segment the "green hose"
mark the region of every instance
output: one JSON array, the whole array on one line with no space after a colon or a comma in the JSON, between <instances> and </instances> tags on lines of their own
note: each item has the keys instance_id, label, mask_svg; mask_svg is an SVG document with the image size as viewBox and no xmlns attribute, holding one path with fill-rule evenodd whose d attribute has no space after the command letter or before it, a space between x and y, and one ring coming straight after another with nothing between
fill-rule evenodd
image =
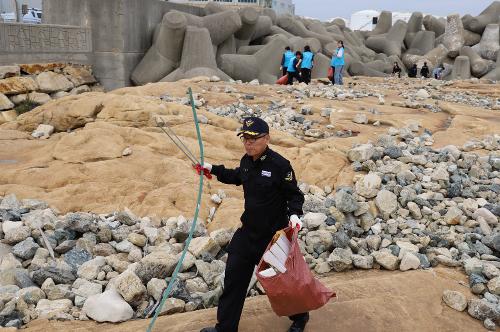
<instances>
[{"instance_id":1,"label":"green hose","mask_svg":"<svg viewBox=\"0 0 500 332\"><path fill-rule=\"evenodd\" d=\"M193 236L194 231L196 228L197 220L201 203L201 200L203 188L203 180L204 176L203 172L200 172L198 193L196 207L193 222L191 226L189 236L185 242L185 246L180 259L178 262L169 282L167 289L164 292L159 306L156 308L155 313L147 329L147 332L151 332L160 313L163 307L171 292L177 278L178 273L181 267L186 255L188 248ZM192 109L200 151L200 163L203 167L204 163L204 153L203 144L202 140L193 97L191 88L188 88L188 92Z\"/></svg>"}]
</instances>

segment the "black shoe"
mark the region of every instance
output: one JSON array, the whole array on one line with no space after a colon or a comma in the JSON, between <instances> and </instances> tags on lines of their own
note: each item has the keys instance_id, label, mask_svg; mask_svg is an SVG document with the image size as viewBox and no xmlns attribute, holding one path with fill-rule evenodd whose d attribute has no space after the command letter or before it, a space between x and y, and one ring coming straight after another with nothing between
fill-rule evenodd
<instances>
[{"instance_id":1,"label":"black shoe","mask_svg":"<svg viewBox=\"0 0 500 332\"><path fill-rule=\"evenodd\" d=\"M309 315L308 313L304 316L305 317L298 320L295 320L290 327L288 331L289 332L303 332L307 323L309 320Z\"/></svg>"},{"instance_id":2,"label":"black shoe","mask_svg":"<svg viewBox=\"0 0 500 332\"><path fill-rule=\"evenodd\" d=\"M204 328L199 332L218 332L218 330L214 327L206 327L208 328Z\"/></svg>"}]
</instances>

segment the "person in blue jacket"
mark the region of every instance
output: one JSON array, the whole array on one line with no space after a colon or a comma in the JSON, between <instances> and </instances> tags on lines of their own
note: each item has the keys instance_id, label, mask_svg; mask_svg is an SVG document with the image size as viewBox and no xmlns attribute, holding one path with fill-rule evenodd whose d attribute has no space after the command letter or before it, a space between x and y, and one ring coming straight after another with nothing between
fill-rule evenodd
<instances>
[{"instance_id":1,"label":"person in blue jacket","mask_svg":"<svg viewBox=\"0 0 500 332\"><path fill-rule=\"evenodd\" d=\"M302 82L304 82L308 85L311 81L311 72L314 65L314 55L311 51L310 46L306 45L308 46L305 46L304 51L302 58L301 69L301 76Z\"/></svg>"},{"instance_id":2,"label":"person in blue jacket","mask_svg":"<svg viewBox=\"0 0 500 332\"><path fill-rule=\"evenodd\" d=\"M342 75L342 71L345 64L344 44L342 40L340 40L337 44L337 48L334 52L331 62L331 67L333 68L334 74L333 78L332 79L332 84L344 85L343 84Z\"/></svg>"},{"instance_id":3,"label":"person in blue jacket","mask_svg":"<svg viewBox=\"0 0 500 332\"><path fill-rule=\"evenodd\" d=\"M294 58L294 54L289 46L287 46L283 55L282 58L280 70L282 71L282 76L284 76L288 73L287 72L288 65L291 59Z\"/></svg>"},{"instance_id":4,"label":"person in blue jacket","mask_svg":"<svg viewBox=\"0 0 500 332\"><path fill-rule=\"evenodd\" d=\"M299 71L300 71L302 60L302 53L299 51L297 51L294 58L292 58L288 64L287 71L288 78L287 85L292 85L293 83L293 79L296 77L297 81L301 82L301 79Z\"/></svg>"}]
</instances>

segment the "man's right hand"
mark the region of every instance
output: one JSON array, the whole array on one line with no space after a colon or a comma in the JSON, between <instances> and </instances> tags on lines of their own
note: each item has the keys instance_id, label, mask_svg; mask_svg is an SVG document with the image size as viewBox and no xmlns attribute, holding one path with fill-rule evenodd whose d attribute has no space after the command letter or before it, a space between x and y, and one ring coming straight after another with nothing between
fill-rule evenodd
<instances>
[{"instance_id":1,"label":"man's right hand","mask_svg":"<svg viewBox=\"0 0 500 332\"><path fill-rule=\"evenodd\" d=\"M209 179L212 179L211 171L212 169L212 165L208 163L204 163L203 168L200 164L194 165L194 167L199 176L203 171L203 175Z\"/></svg>"}]
</instances>

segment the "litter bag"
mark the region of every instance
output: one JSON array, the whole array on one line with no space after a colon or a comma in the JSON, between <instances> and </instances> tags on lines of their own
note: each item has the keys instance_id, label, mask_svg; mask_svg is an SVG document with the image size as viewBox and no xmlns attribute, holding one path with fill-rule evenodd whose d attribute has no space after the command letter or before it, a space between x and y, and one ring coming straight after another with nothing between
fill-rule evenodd
<instances>
[{"instance_id":1,"label":"litter bag","mask_svg":"<svg viewBox=\"0 0 500 332\"><path fill-rule=\"evenodd\" d=\"M298 239L298 229L289 227L283 230L288 238L291 242L291 247L285 265L286 271L269 277L263 276L268 274L261 275L260 271L269 270L270 266L262 258L258 266L256 275L258 280L265 290L271 304L273 311L279 316L289 316L314 310L319 308L326 304L330 299L336 297L335 293L327 288L319 281L315 279L299 248ZM274 244L272 240L265 252Z\"/></svg>"},{"instance_id":2,"label":"litter bag","mask_svg":"<svg viewBox=\"0 0 500 332\"><path fill-rule=\"evenodd\" d=\"M275 84L282 85L286 85L286 84L288 80L288 74L283 76L275 82L277 83Z\"/></svg>"},{"instance_id":3,"label":"litter bag","mask_svg":"<svg viewBox=\"0 0 500 332\"><path fill-rule=\"evenodd\" d=\"M331 79L329 80L333 79L334 75L334 71L333 67L329 67L328 72L328 79Z\"/></svg>"}]
</instances>

